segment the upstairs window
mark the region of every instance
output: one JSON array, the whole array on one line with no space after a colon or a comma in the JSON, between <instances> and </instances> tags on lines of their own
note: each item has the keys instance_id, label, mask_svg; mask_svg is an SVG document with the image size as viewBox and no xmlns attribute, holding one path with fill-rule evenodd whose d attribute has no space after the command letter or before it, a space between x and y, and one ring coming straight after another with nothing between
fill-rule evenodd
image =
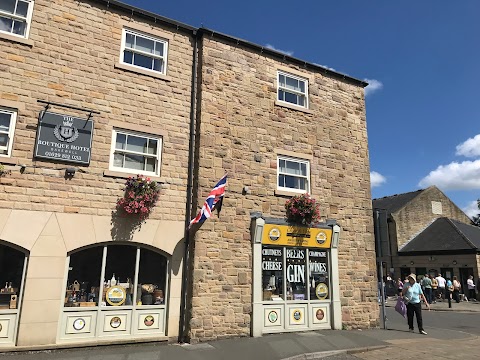
<instances>
[{"instance_id":1,"label":"upstairs window","mask_svg":"<svg viewBox=\"0 0 480 360\"><path fill-rule=\"evenodd\" d=\"M11 34L24 38L28 38L29 29L33 10L33 1L27 0L0 0L0 32Z\"/></svg>"},{"instance_id":2,"label":"upstairs window","mask_svg":"<svg viewBox=\"0 0 480 360\"><path fill-rule=\"evenodd\" d=\"M306 160L282 156L278 156L277 160L278 186L278 190L284 190L301 193L306 193L310 192L309 188L310 168L310 163Z\"/></svg>"},{"instance_id":3,"label":"upstairs window","mask_svg":"<svg viewBox=\"0 0 480 360\"><path fill-rule=\"evenodd\" d=\"M2 108L0 108L0 156L4 156L9 157L11 156L13 140L16 118L17 113L15 111Z\"/></svg>"},{"instance_id":4,"label":"upstairs window","mask_svg":"<svg viewBox=\"0 0 480 360\"><path fill-rule=\"evenodd\" d=\"M160 170L160 158L162 142L161 137L157 137L150 135L122 130L120 129L113 129L112 150L110 164L110 170L155 176L159 176Z\"/></svg>"},{"instance_id":5,"label":"upstairs window","mask_svg":"<svg viewBox=\"0 0 480 360\"><path fill-rule=\"evenodd\" d=\"M168 42L164 40L127 29L123 29L121 57L121 63L128 64L137 67L149 70L163 74L166 74L166 69L168 46Z\"/></svg>"},{"instance_id":6,"label":"upstairs window","mask_svg":"<svg viewBox=\"0 0 480 360\"><path fill-rule=\"evenodd\" d=\"M278 101L286 102L287 103L306 108L308 108L308 81L299 77L286 73L282 72L278 72L277 91L278 89Z\"/></svg>"}]
</instances>

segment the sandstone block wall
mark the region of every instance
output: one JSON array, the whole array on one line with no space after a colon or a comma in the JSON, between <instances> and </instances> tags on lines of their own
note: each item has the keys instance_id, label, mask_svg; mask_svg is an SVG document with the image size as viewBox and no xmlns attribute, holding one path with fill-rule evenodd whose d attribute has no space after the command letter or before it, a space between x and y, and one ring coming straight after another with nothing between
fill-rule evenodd
<instances>
[{"instance_id":1,"label":"sandstone block wall","mask_svg":"<svg viewBox=\"0 0 480 360\"><path fill-rule=\"evenodd\" d=\"M398 247L400 247L425 228L435 219L441 217L447 217L468 224L471 222L464 212L460 209L436 187L430 187L417 196L408 204L397 212L391 215L394 219L396 228ZM432 201L442 203L442 214L433 214L432 209ZM396 256L398 248L394 247L392 251Z\"/></svg>"},{"instance_id":2,"label":"sandstone block wall","mask_svg":"<svg viewBox=\"0 0 480 360\"><path fill-rule=\"evenodd\" d=\"M30 34L33 46L26 45L0 39L0 105L19 108L14 140L12 158L0 158L11 174L0 178L0 208L76 213L96 215L110 215L118 198L123 195L124 178L104 177L103 172L108 170L113 121L145 126L164 131L161 173L162 188L159 202L165 211L154 211L152 219L177 220L184 218L188 155L192 51L192 42L190 34L174 29L114 10L96 2L67 0L36 0ZM92 109L102 112L95 117L91 162L89 166L80 166L37 160L33 158L38 114L43 108L38 99ZM120 54L122 27L125 23L143 26L154 31L161 31L170 36L167 81L116 68ZM64 178L64 168L74 166L81 168L70 181ZM84 113L53 107L52 111L62 112L85 117ZM28 166L22 174L14 164L24 164Z\"/></svg>"},{"instance_id":3,"label":"sandstone block wall","mask_svg":"<svg viewBox=\"0 0 480 360\"><path fill-rule=\"evenodd\" d=\"M189 335L194 339L206 340L232 336L246 336L250 334L251 315L252 253L250 235L250 211L260 211L267 217L284 217L284 204L289 197L275 195L277 176L275 148L311 155L311 195L320 202L321 217L337 219L342 228L339 252L341 292L344 324L348 327L368 327L378 323L378 306L376 298L375 261L364 94L362 88L321 74L310 69L300 68L264 55L259 52L226 42L214 36L204 36L201 57L203 64L200 89L201 93L199 137L198 196L199 207L212 187L226 171L229 175L224 205L219 220L214 214L196 234L193 279L192 316ZM276 76L280 66L312 77L309 86L310 113L276 105ZM244 186L249 187L250 193L242 194Z\"/></svg>"}]
</instances>

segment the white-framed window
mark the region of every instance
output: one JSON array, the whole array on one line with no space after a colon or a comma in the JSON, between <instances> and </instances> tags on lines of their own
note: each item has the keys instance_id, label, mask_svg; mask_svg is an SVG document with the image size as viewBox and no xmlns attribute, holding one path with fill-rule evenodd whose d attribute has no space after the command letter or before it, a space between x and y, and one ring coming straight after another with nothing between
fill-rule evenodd
<instances>
[{"instance_id":1,"label":"white-framed window","mask_svg":"<svg viewBox=\"0 0 480 360\"><path fill-rule=\"evenodd\" d=\"M163 39L132 30L124 28L122 35L122 42L120 58L120 63L121 63L153 71L165 75L166 71L168 47L168 41Z\"/></svg>"},{"instance_id":2,"label":"white-framed window","mask_svg":"<svg viewBox=\"0 0 480 360\"><path fill-rule=\"evenodd\" d=\"M14 135L17 113L16 111L0 107L0 156L10 157L11 155Z\"/></svg>"},{"instance_id":3,"label":"white-framed window","mask_svg":"<svg viewBox=\"0 0 480 360\"><path fill-rule=\"evenodd\" d=\"M33 10L34 0L0 0L0 32L6 33L25 38L28 38Z\"/></svg>"},{"instance_id":4,"label":"white-framed window","mask_svg":"<svg viewBox=\"0 0 480 360\"><path fill-rule=\"evenodd\" d=\"M112 141L110 161L110 170L131 173L155 176L160 176L161 155L162 143L162 137L114 128L112 135Z\"/></svg>"},{"instance_id":5,"label":"white-framed window","mask_svg":"<svg viewBox=\"0 0 480 360\"><path fill-rule=\"evenodd\" d=\"M310 193L310 162L307 160L284 156L279 155L277 158L277 182L278 190L283 190L301 193Z\"/></svg>"},{"instance_id":6,"label":"white-framed window","mask_svg":"<svg viewBox=\"0 0 480 360\"><path fill-rule=\"evenodd\" d=\"M286 102L287 103L306 108L308 108L308 80L300 77L283 72L279 71L277 81L277 93L278 101Z\"/></svg>"}]
</instances>

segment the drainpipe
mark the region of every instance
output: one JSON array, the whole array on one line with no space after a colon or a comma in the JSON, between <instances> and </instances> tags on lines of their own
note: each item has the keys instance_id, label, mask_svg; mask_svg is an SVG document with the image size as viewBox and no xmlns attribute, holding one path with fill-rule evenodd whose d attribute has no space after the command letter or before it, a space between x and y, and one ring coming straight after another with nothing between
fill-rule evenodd
<instances>
[{"instance_id":1,"label":"drainpipe","mask_svg":"<svg viewBox=\"0 0 480 360\"><path fill-rule=\"evenodd\" d=\"M190 122L189 154L188 163L188 176L187 183L186 206L185 225L184 238L184 250L182 276L181 300L180 311L179 334L178 341L182 344L185 340L185 335L187 311L187 298L189 262L190 233L189 228L191 217L191 213L193 181L194 162L195 140L195 123L196 103L197 93L196 89L197 73L197 62L198 40L200 34L195 30L193 30L194 42L192 70L191 93Z\"/></svg>"}]
</instances>

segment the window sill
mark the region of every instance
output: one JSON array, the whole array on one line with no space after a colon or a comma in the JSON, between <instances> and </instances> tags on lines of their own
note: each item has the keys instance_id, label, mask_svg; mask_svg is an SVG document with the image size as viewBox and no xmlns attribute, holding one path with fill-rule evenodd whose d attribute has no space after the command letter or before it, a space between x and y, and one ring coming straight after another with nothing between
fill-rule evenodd
<instances>
[{"instance_id":1,"label":"window sill","mask_svg":"<svg viewBox=\"0 0 480 360\"><path fill-rule=\"evenodd\" d=\"M32 47L34 46L34 42L31 40L21 37L5 33L0 32L0 39L4 39L9 41L18 43Z\"/></svg>"},{"instance_id":2,"label":"window sill","mask_svg":"<svg viewBox=\"0 0 480 360\"><path fill-rule=\"evenodd\" d=\"M300 111L310 114L313 114L313 111L309 109L299 106L298 106L284 102L277 100L275 102L276 107L277 106L278 106Z\"/></svg>"},{"instance_id":3,"label":"window sill","mask_svg":"<svg viewBox=\"0 0 480 360\"><path fill-rule=\"evenodd\" d=\"M136 178L138 174L139 173L127 173L115 171L107 170L103 171L103 176L106 177L120 178L127 179L131 177ZM145 177L149 177L150 179L159 183L164 183L164 180L160 177L156 176L142 175Z\"/></svg>"},{"instance_id":4,"label":"window sill","mask_svg":"<svg viewBox=\"0 0 480 360\"><path fill-rule=\"evenodd\" d=\"M18 159L14 158L12 158L8 157L0 156L0 163L4 164L17 165L18 163Z\"/></svg>"},{"instance_id":5,"label":"window sill","mask_svg":"<svg viewBox=\"0 0 480 360\"><path fill-rule=\"evenodd\" d=\"M304 194L308 192L307 191L301 192L292 191L284 190L280 190L278 189L273 193L277 196L287 196L291 197Z\"/></svg>"},{"instance_id":6,"label":"window sill","mask_svg":"<svg viewBox=\"0 0 480 360\"><path fill-rule=\"evenodd\" d=\"M126 64L120 63L115 63L114 68L132 72L159 79L169 82L171 82L171 78L169 76L145 69L140 68L136 67Z\"/></svg>"}]
</instances>

